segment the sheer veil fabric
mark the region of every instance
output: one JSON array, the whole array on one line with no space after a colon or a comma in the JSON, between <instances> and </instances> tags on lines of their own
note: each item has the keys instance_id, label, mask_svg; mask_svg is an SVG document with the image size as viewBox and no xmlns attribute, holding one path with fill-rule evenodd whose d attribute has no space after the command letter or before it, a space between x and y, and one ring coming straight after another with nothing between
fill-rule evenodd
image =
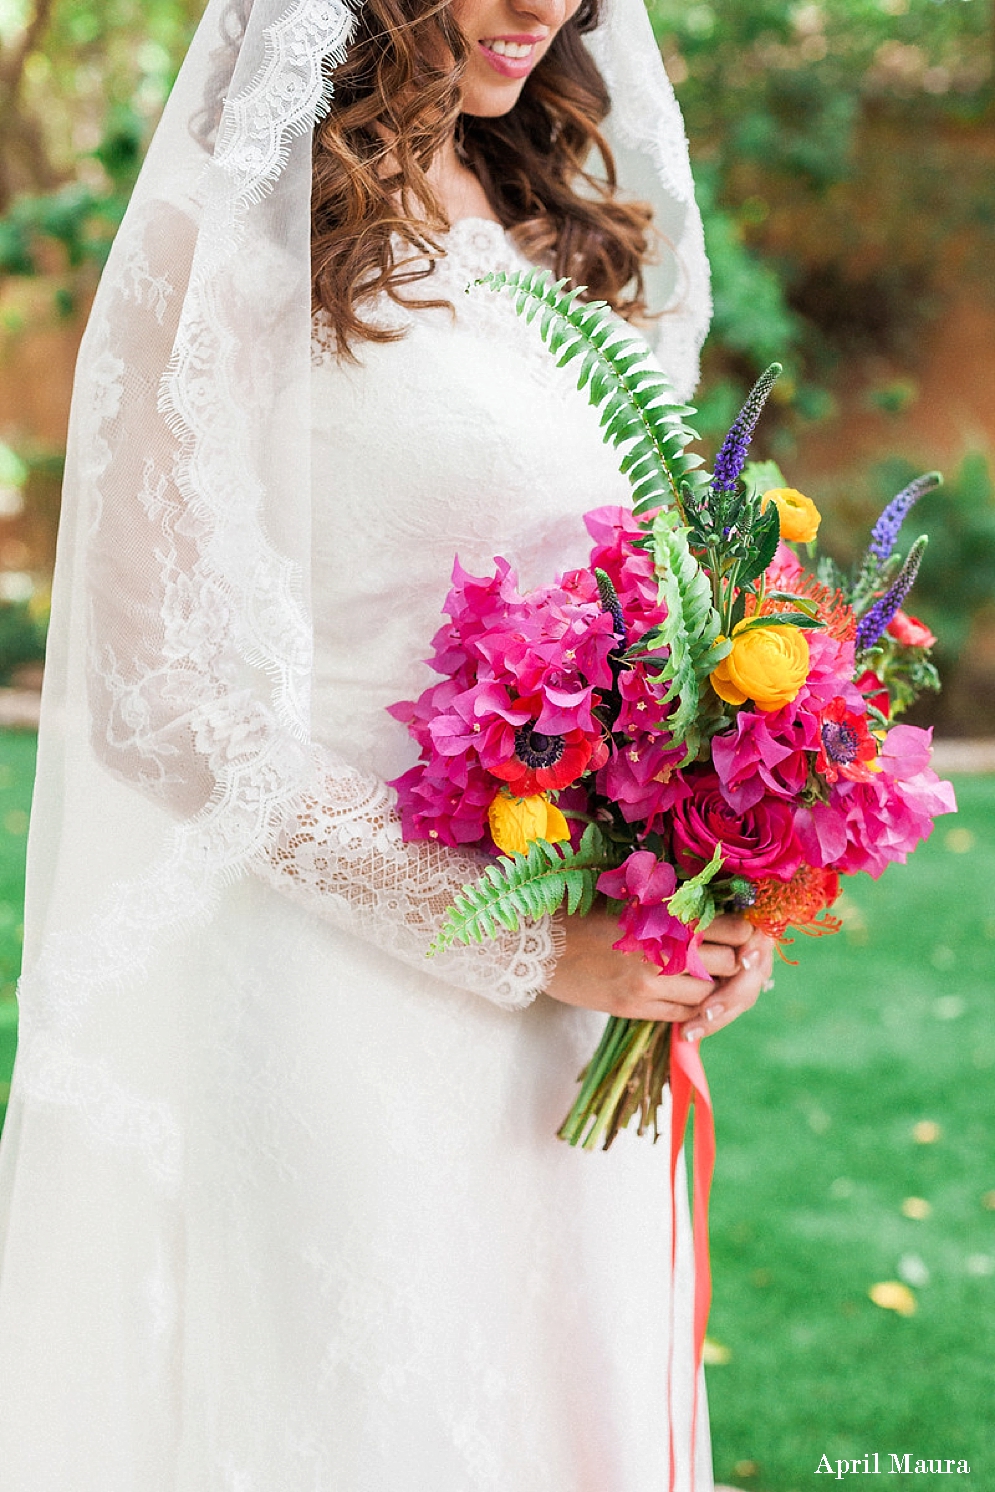
<instances>
[{"instance_id":1,"label":"sheer veil fabric","mask_svg":"<svg viewBox=\"0 0 995 1492\"><path fill-rule=\"evenodd\" d=\"M294 1096L240 1027L246 1001L292 1001L294 981L314 977L289 947L267 949L253 920L261 887L286 895L288 919L319 916L377 945L380 955L419 967L438 913L472 868L460 853L401 843L391 793L375 774L312 739L312 377L309 230L312 127L334 101L334 69L348 45L355 15L341 0L210 0L109 259L80 355L74 397L29 850L19 1052L0 1162L0 1372L27 1387L0 1407L0 1479L3 1492L91 1492L68 1448L100 1440L100 1492L206 1491L177 1450L177 1424L208 1412L178 1388L212 1306L207 1282L224 1276L230 1257L197 1257L206 1231L189 1228L190 1206L209 1210L219 1176L247 1213L267 1210L247 1156L267 1151L278 1171ZM589 42L613 96L609 131L624 188L654 203L661 252L648 278L659 357L679 389L691 393L710 310L707 268L680 116L640 0L612 0ZM434 972L508 1021L533 1000L556 955L553 930L543 924L481 950L457 950ZM282 1489L319 1489L309 1429L290 1402L273 1407L285 1429ZM254 1327L249 1315L203 1353L219 1377L250 1353ZM218 1472L218 1488L256 1491L257 1482L235 1463ZM247 1291L262 1314L281 1309L262 1277ZM206 1098L221 1082L231 1103L221 1124ZM247 1407L242 1442L250 1448L259 1429ZM141 1404L141 1427L121 1419L126 1404ZM243 1123L238 1094L261 1096ZM293 1233L293 1214L272 1223Z\"/></svg>"}]
</instances>

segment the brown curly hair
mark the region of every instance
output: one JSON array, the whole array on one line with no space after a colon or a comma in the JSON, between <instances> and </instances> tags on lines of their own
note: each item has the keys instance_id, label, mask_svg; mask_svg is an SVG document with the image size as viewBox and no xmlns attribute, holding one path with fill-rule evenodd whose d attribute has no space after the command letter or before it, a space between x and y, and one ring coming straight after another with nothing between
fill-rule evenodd
<instances>
[{"instance_id":1,"label":"brown curly hair","mask_svg":"<svg viewBox=\"0 0 995 1492\"><path fill-rule=\"evenodd\" d=\"M361 306L381 292L416 307L447 305L445 300L398 295L399 289L432 274L425 255L441 256L449 221L425 173L436 153L455 131L458 155L477 175L496 216L531 261L546 263L628 317L644 311L641 267L648 252L649 206L617 198L614 160L599 127L610 109L608 90L581 37L598 23L599 0L586 0L557 33L510 112L494 119L461 114L461 82L469 49L446 0L365 0L346 61L335 69L333 110L316 129L313 160L312 275L314 309L325 313L339 351L349 355L354 341L391 341L403 333L367 324ZM584 169L593 148L601 155L602 179Z\"/></svg>"}]
</instances>

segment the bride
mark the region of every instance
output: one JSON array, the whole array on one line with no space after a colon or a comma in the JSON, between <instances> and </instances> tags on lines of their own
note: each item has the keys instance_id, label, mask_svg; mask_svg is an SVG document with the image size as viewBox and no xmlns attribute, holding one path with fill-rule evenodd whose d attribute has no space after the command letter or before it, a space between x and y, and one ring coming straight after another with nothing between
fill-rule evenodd
<instances>
[{"instance_id":1,"label":"bride","mask_svg":"<svg viewBox=\"0 0 995 1492\"><path fill-rule=\"evenodd\" d=\"M607 1012L677 1021L692 1041L750 1007L770 969L770 944L736 917L714 922L702 955L714 982L667 976L611 949L616 933L605 912L424 960L442 908L476 869L472 853L403 842L388 781L412 764L408 740L385 706L420 690L454 555L479 574L501 553L529 587L585 559L584 510L627 500L627 488L584 400L501 298L465 288L486 271L546 262L642 326L677 385L689 393L708 313L707 279L682 126L638 0L388 0L211 0L153 146L98 295L78 367L29 853L21 1040L0 1167L0 1461L5 1492L711 1492L707 1412L690 1345L693 1278L684 1181L672 1221L664 1150L626 1131L608 1154L580 1154L554 1138Z\"/></svg>"}]
</instances>

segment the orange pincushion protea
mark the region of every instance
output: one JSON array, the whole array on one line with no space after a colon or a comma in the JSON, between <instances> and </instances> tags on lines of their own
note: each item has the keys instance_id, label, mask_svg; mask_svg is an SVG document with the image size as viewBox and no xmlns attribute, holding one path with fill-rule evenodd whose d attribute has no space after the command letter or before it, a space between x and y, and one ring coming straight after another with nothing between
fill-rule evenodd
<instances>
[{"instance_id":1,"label":"orange pincushion protea","mask_svg":"<svg viewBox=\"0 0 995 1492\"><path fill-rule=\"evenodd\" d=\"M756 927L781 943L793 941L785 936L789 925L813 937L838 932L842 924L839 918L822 914L834 903L840 893L840 877L835 871L803 864L787 882L770 878L757 882L755 902L741 914Z\"/></svg>"},{"instance_id":2,"label":"orange pincushion protea","mask_svg":"<svg viewBox=\"0 0 995 1492\"><path fill-rule=\"evenodd\" d=\"M856 620L852 610L838 590L833 590L805 571L800 570L796 575L778 574L776 578L777 589L808 600L815 604L817 616L824 624L828 635L842 642L852 641L856 634ZM772 599L768 597L761 608L763 615L792 609L790 602ZM755 602L750 598L747 602L747 616L755 612Z\"/></svg>"}]
</instances>

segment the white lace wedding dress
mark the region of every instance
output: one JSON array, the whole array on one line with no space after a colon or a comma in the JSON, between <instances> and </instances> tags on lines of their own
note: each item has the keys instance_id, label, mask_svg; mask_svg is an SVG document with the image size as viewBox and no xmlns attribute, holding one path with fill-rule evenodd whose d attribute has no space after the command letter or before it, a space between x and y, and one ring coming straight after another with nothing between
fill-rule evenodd
<instances>
[{"instance_id":1,"label":"white lace wedding dress","mask_svg":"<svg viewBox=\"0 0 995 1492\"><path fill-rule=\"evenodd\" d=\"M296 1029L273 1032L307 1081L309 1146L295 1157L285 1186L308 1212L308 1249L288 1258L285 1285L324 1351L311 1386L329 1468L320 1486L353 1492L665 1492L668 1485L669 1221L666 1147L626 1133L607 1155L575 1152L554 1137L605 1019L540 996L521 1010L542 981L550 950L545 926L481 953L458 950L445 968L417 967L426 934L420 931L413 968L367 941L336 932L307 915L300 924L300 957L313 965L313 1001ZM586 560L589 542L579 516L589 507L630 498L587 403L503 297L463 289L476 275L524 263L497 224L467 219L454 227L434 282L456 311L382 312L408 332L397 344L363 346L361 368L339 364L317 347L313 379L317 527L313 582L317 637L315 720L324 746L384 779L410 766L415 748L384 707L419 692L431 678L424 663L456 554L473 573L487 574L497 553L509 558L528 587ZM673 1393L680 1492L689 1487L691 1269L684 1218L683 1250L675 1301L678 1337ZM711 1489L706 1410L700 1408L696 1492ZM336 506L321 505L321 483L335 476Z\"/></svg>"},{"instance_id":2,"label":"white lace wedding dress","mask_svg":"<svg viewBox=\"0 0 995 1492\"><path fill-rule=\"evenodd\" d=\"M228 888L225 918L241 943L230 967L191 936L180 956L196 998L185 1029L162 1011L141 1039L171 1047L189 1121L180 1193L153 1204L137 1179L133 1197L107 1189L101 1233L90 1232L101 1161L78 1161L73 1115L26 1115L19 1151L42 1217L48 1208L86 1254L87 1300L76 1299L55 1238L11 1236L10 1273L45 1279L46 1310L23 1326L27 1381L4 1377L6 1492L524 1492L668 1492L672 1419L676 1492L692 1492L692 1271L685 1185L679 1186L678 1275L671 1291L668 1147L625 1132L608 1154L575 1152L555 1137L605 1019L537 994L556 955L547 925L429 963L423 957L434 921L466 867L446 849L402 845L384 781L412 764L415 748L384 707L420 692L455 553L476 574L504 554L529 587L587 559L584 510L629 497L586 402L503 298L462 290L479 273L523 263L499 225L470 219L454 226L433 284L456 309L381 313L409 327L401 342L360 347L360 366L337 362L318 339L313 364L315 733L320 748L353 768L330 772L326 792L285 825L276 860ZM695 1492L712 1492L708 1426L702 1378L694 1450ZM91 1344L85 1364L60 1359L63 1318Z\"/></svg>"}]
</instances>

